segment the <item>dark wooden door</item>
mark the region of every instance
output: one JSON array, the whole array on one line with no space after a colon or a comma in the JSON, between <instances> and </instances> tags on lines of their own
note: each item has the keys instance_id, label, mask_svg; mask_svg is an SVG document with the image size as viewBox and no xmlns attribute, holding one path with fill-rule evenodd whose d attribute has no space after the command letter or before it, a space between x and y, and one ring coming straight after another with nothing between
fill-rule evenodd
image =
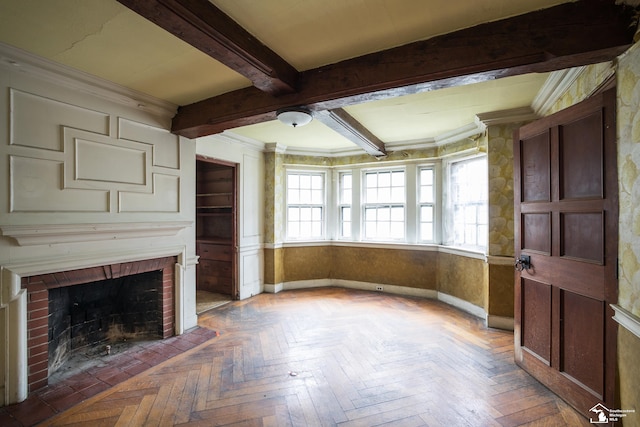
<instances>
[{"instance_id":1,"label":"dark wooden door","mask_svg":"<svg viewBox=\"0 0 640 427\"><path fill-rule=\"evenodd\" d=\"M586 416L594 405L602 401L609 409L615 407L616 327L609 304L617 302L617 266L618 218L615 125L615 89L609 89L577 105L522 127L514 137L515 249L516 261L523 255L530 257L530 267L515 273L515 355L517 363Z\"/></svg>"}]
</instances>

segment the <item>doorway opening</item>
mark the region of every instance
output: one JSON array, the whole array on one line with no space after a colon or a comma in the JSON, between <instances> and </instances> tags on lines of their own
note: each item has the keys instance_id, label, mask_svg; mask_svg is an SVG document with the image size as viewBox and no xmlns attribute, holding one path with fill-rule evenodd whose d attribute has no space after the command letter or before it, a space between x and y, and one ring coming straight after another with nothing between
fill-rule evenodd
<instances>
[{"instance_id":1,"label":"doorway opening","mask_svg":"<svg viewBox=\"0 0 640 427\"><path fill-rule=\"evenodd\" d=\"M198 155L196 159L196 253L199 257L196 273L196 312L199 314L238 298L236 249L237 229L237 164L222 161Z\"/></svg>"}]
</instances>

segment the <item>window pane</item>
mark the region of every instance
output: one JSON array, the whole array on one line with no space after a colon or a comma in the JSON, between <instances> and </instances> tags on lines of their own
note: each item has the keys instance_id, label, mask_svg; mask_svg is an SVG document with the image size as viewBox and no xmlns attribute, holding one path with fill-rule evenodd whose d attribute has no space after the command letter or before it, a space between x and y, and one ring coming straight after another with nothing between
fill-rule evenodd
<instances>
[{"instance_id":1,"label":"window pane","mask_svg":"<svg viewBox=\"0 0 640 427\"><path fill-rule=\"evenodd\" d=\"M433 220L433 207L431 206L421 206L420 209L420 221L423 222L432 222Z\"/></svg>"},{"instance_id":2,"label":"window pane","mask_svg":"<svg viewBox=\"0 0 640 427\"><path fill-rule=\"evenodd\" d=\"M390 199L387 201L395 203L400 203L404 202L404 188L394 187L391 189L392 193Z\"/></svg>"},{"instance_id":3,"label":"window pane","mask_svg":"<svg viewBox=\"0 0 640 427\"><path fill-rule=\"evenodd\" d=\"M380 172L378 175L378 187L390 187L391 185L391 173L389 172Z\"/></svg>"},{"instance_id":4,"label":"window pane","mask_svg":"<svg viewBox=\"0 0 640 427\"><path fill-rule=\"evenodd\" d=\"M311 177L308 175L300 175L300 187L303 188L310 189L311 187Z\"/></svg>"},{"instance_id":5,"label":"window pane","mask_svg":"<svg viewBox=\"0 0 640 427\"><path fill-rule=\"evenodd\" d=\"M433 224L429 223L423 223L425 224L421 224L421 240L424 241L433 241Z\"/></svg>"},{"instance_id":6,"label":"window pane","mask_svg":"<svg viewBox=\"0 0 640 427\"><path fill-rule=\"evenodd\" d=\"M383 221L387 222L390 221L391 215L390 208L378 208L377 211L377 220L379 221Z\"/></svg>"},{"instance_id":7,"label":"window pane","mask_svg":"<svg viewBox=\"0 0 640 427\"><path fill-rule=\"evenodd\" d=\"M373 188L377 187L377 174L375 173L367 173L366 176L366 187L369 188Z\"/></svg>"},{"instance_id":8,"label":"window pane","mask_svg":"<svg viewBox=\"0 0 640 427\"><path fill-rule=\"evenodd\" d=\"M377 190L376 188L370 189L372 188L367 188L366 193L366 202L369 203L377 203L378 201L377 194Z\"/></svg>"},{"instance_id":9,"label":"window pane","mask_svg":"<svg viewBox=\"0 0 640 427\"><path fill-rule=\"evenodd\" d=\"M391 188L389 187L383 187L378 189L378 197L377 202L391 202Z\"/></svg>"},{"instance_id":10,"label":"window pane","mask_svg":"<svg viewBox=\"0 0 640 427\"><path fill-rule=\"evenodd\" d=\"M299 219L299 209L297 208L289 208L288 211L288 220L291 221L298 221Z\"/></svg>"},{"instance_id":11,"label":"window pane","mask_svg":"<svg viewBox=\"0 0 640 427\"><path fill-rule=\"evenodd\" d=\"M394 171L393 174L392 185L395 187L404 187L404 172L402 171Z\"/></svg>"},{"instance_id":12,"label":"window pane","mask_svg":"<svg viewBox=\"0 0 640 427\"><path fill-rule=\"evenodd\" d=\"M487 160L485 156L473 159L452 163L450 169L450 194L452 203L451 210L453 214L454 244L479 248L486 248L488 236L487 226L488 220L488 183Z\"/></svg>"},{"instance_id":13,"label":"window pane","mask_svg":"<svg viewBox=\"0 0 640 427\"><path fill-rule=\"evenodd\" d=\"M397 222L403 222L404 220L404 208L402 207L393 207L392 210L391 216L391 220Z\"/></svg>"},{"instance_id":14,"label":"window pane","mask_svg":"<svg viewBox=\"0 0 640 427\"><path fill-rule=\"evenodd\" d=\"M322 180L322 176L318 175L313 175L311 178L311 188L313 189L317 189L322 190L323 184Z\"/></svg>"},{"instance_id":15,"label":"window pane","mask_svg":"<svg viewBox=\"0 0 640 427\"><path fill-rule=\"evenodd\" d=\"M390 237L396 239L402 239L404 236L404 225L405 224L401 223L394 222L390 224L391 228L390 233Z\"/></svg>"},{"instance_id":16,"label":"window pane","mask_svg":"<svg viewBox=\"0 0 640 427\"><path fill-rule=\"evenodd\" d=\"M323 202L323 191L321 190L317 190L313 189L311 193L311 203L314 204L322 204Z\"/></svg>"},{"instance_id":17,"label":"window pane","mask_svg":"<svg viewBox=\"0 0 640 427\"><path fill-rule=\"evenodd\" d=\"M350 221L351 219L351 208L349 207L342 207L342 213L341 218L342 216L343 221Z\"/></svg>"},{"instance_id":18,"label":"window pane","mask_svg":"<svg viewBox=\"0 0 640 427\"><path fill-rule=\"evenodd\" d=\"M366 208L365 211L365 221L376 221L377 216L376 215L376 209L374 208Z\"/></svg>"},{"instance_id":19,"label":"window pane","mask_svg":"<svg viewBox=\"0 0 640 427\"><path fill-rule=\"evenodd\" d=\"M288 187L291 188L299 188L299 175L295 174L291 174L289 175L288 176Z\"/></svg>"},{"instance_id":20,"label":"window pane","mask_svg":"<svg viewBox=\"0 0 640 427\"><path fill-rule=\"evenodd\" d=\"M322 208L316 207L312 209L312 220L318 222L320 222L322 219Z\"/></svg>"}]
</instances>

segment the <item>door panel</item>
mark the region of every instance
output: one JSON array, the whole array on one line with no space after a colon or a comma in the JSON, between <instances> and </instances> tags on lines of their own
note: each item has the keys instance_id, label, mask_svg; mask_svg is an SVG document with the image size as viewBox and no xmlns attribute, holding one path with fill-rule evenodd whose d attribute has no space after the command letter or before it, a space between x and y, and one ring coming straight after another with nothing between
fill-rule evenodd
<instances>
[{"instance_id":1,"label":"door panel","mask_svg":"<svg viewBox=\"0 0 640 427\"><path fill-rule=\"evenodd\" d=\"M522 145L522 166L523 170L522 183L522 191L523 201L527 202L546 201L550 201L550 154L549 135L547 131L541 134L533 136L527 139L527 143Z\"/></svg>"},{"instance_id":2,"label":"door panel","mask_svg":"<svg viewBox=\"0 0 640 427\"><path fill-rule=\"evenodd\" d=\"M602 115L600 111L565 125L559 126L559 138L561 162L561 199L581 199L588 198L601 199L603 195L603 160L602 137L594 138L593 135L602 135Z\"/></svg>"},{"instance_id":3,"label":"door panel","mask_svg":"<svg viewBox=\"0 0 640 427\"><path fill-rule=\"evenodd\" d=\"M551 286L527 279L522 279L522 299L525 301L522 318L522 339L521 346L536 355L547 364L550 364L551 358Z\"/></svg>"},{"instance_id":4,"label":"door panel","mask_svg":"<svg viewBox=\"0 0 640 427\"><path fill-rule=\"evenodd\" d=\"M548 213L531 213L522 215L522 229L523 249L542 253L547 255L551 255L551 215Z\"/></svg>"},{"instance_id":5,"label":"door panel","mask_svg":"<svg viewBox=\"0 0 640 427\"><path fill-rule=\"evenodd\" d=\"M604 358L604 312L603 301L581 296L571 292L561 291L562 303L561 313L562 311L561 366L559 370L593 390L601 399L604 391L604 368L601 362ZM570 325L581 325L580 329ZM590 332L585 335L585 330Z\"/></svg>"},{"instance_id":6,"label":"door panel","mask_svg":"<svg viewBox=\"0 0 640 427\"><path fill-rule=\"evenodd\" d=\"M618 218L615 129L615 88L601 93L577 105L523 127L516 134L514 140L515 251L517 260L522 255L530 256L530 267L515 273L515 344L516 362L584 414L597 403L615 406L615 345L617 329L609 304L617 301L617 222Z\"/></svg>"},{"instance_id":7,"label":"door panel","mask_svg":"<svg viewBox=\"0 0 640 427\"><path fill-rule=\"evenodd\" d=\"M603 212L592 213L588 212L582 213L560 213L561 229L560 233L561 247L560 257L567 257L586 262L594 262L599 264L603 264L604 248L604 231Z\"/></svg>"}]
</instances>

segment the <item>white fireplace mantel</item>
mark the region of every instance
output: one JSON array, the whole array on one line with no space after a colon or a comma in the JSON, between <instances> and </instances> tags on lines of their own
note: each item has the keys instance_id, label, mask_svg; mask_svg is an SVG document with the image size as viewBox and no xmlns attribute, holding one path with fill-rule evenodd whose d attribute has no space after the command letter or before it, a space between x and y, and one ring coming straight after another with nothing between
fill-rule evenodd
<instances>
[{"instance_id":1,"label":"white fireplace mantel","mask_svg":"<svg viewBox=\"0 0 640 427\"><path fill-rule=\"evenodd\" d=\"M127 223L104 223L70 224L16 225L0 225L0 235L13 238L21 246L46 245L60 243L72 243L138 238L153 237L168 237L176 235L180 231L193 225L193 221L173 221L169 222Z\"/></svg>"},{"instance_id":2,"label":"white fireplace mantel","mask_svg":"<svg viewBox=\"0 0 640 427\"><path fill-rule=\"evenodd\" d=\"M133 247L123 250L116 250L89 252L78 254L19 260L0 266L0 347L7 350L0 353L0 406L23 401L28 396L27 383L27 295L21 284L22 277L124 262L138 261L176 255L174 307L175 311L175 334L181 334L185 331L184 285L186 268L198 262L195 257L187 257L187 247L183 244L169 246ZM124 232L126 227L103 229L99 235L106 236ZM62 230L72 235L71 226L55 227L58 236L63 235ZM191 224L190 222L175 222L173 226L176 231ZM3 235L15 236L5 233L8 229L17 234L16 228L2 226ZM48 234L38 235L44 238L53 238L52 229L48 229ZM146 228L148 237L155 230L150 223ZM159 233L166 233L172 227L166 227L155 231ZM144 233L145 227L137 230ZM76 230L73 235L80 232Z\"/></svg>"}]
</instances>

